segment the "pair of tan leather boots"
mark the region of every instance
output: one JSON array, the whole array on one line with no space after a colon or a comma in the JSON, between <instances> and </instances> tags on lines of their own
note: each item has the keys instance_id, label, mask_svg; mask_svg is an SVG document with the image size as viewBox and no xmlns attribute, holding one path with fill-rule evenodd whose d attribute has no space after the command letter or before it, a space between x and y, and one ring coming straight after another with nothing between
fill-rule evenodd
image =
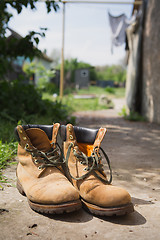
<instances>
[{"instance_id":1,"label":"pair of tan leather boots","mask_svg":"<svg viewBox=\"0 0 160 240\"><path fill-rule=\"evenodd\" d=\"M120 215L133 212L134 210L129 193L124 189L111 185L112 175L110 164L107 155L100 146L106 132L106 128L95 129L83 128L70 125L64 126L56 123L52 125L31 125L17 126L15 130L19 141L17 157L19 162L17 169L17 187L20 193L27 196L30 207L34 210L41 213L56 214L75 211L83 207L92 214L105 216ZM102 155L108 164L110 172L110 179L107 179L103 169L102 160Z\"/></svg>"}]
</instances>

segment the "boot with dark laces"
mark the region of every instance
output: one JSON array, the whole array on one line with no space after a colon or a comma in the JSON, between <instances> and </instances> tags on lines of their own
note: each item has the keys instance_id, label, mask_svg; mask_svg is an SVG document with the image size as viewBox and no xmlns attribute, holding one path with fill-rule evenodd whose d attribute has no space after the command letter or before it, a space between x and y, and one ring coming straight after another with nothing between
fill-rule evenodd
<instances>
[{"instance_id":1,"label":"boot with dark laces","mask_svg":"<svg viewBox=\"0 0 160 240\"><path fill-rule=\"evenodd\" d=\"M34 210L41 213L58 214L66 212L71 212L77 210L81 208L81 203L79 199L79 193L72 185L66 177L63 170L64 160L62 150L57 140L60 124L57 123L52 126L48 126L42 125L40 127L35 125L17 126L16 131L18 138L19 143L18 148L17 158L19 162L17 169L17 187L20 193L27 196L30 207Z\"/></svg>"},{"instance_id":2,"label":"boot with dark laces","mask_svg":"<svg viewBox=\"0 0 160 240\"><path fill-rule=\"evenodd\" d=\"M64 152L66 168L66 174L72 183L79 192L83 205L87 211L97 215L111 216L114 215L122 215L133 212L133 206L130 195L125 189L111 185L112 177L112 172L109 159L107 155L100 145L104 137L106 132L106 128L101 128L98 130L87 129L81 128L77 130L76 126L75 129L70 123L66 127L66 131L64 145ZM102 160L102 156L107 162L110 174L109 179L107 178L103 168ZM78 143L77 138L79 141Z\"/></svg>"},{"instance_id":3,"label":"boot with dark laces","mask_svg":"<svg viewBox=\"0 0 160 240\"><path fill-rule=\"evenodd\" d=\"M90 175L91 173L104 183L109 184L112 182L112 170L111 168L109 159L107 155L104 150L100 147L96 146L93 150L93 151L89 157L85 154L82 152L77 153L77 152L73 147L73 143L70 143L67 153L65 161L66 167L67 165L67 170L70 178L77 180L81 180L84 179ZM74 177L70 172L68 165L68 161L72 147L73 149L73 153L76 158L80 161L80 164L85 166L84 171L86 171L86 173L79 177ZM95 172L97 171L99 172L105 177L103 166L102 162L101 164L102 158L102 157L99 151L100 150L102 152L108 165L110 172L110 177L109 181L106 177L105 179L100 176L102 175L99 175Z\"/></svg>"},{"instance_id":4,"label":"boot with dark laces","mask_svg":"<svg viewBox=\"0 0 160 240\"><path fill-rule=\"evenodd\" d=\"M49 151L45 152L41 151L34 147L33 146L31 150L26 143L25 147L25 150L31 154L33 159L35 159L34 162L36 164L41 164L38 167L39 171L40 170L47 167L56 167L60 166L64 164L64 160L62 150L57 142L55 145L52 141L51 145L53 145L56 147L52 147Z\"/></svg>"}]
</instances>

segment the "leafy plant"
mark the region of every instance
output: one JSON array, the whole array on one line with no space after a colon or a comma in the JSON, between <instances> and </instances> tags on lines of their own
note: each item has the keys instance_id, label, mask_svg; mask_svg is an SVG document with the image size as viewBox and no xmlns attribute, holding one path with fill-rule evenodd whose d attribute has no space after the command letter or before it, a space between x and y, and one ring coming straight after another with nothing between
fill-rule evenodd
<instances>
[{"instance_id":1,"label":"leafy plant","mask_svg":"<svg viewBox=\"0 0 160 240\"><path fill-rule=\"evenodd\" d=\"M129 115L126 116L126 119L132 121L146 121L146 118L141 115L138 113L134 111L130 111Z\"/></svg>"},{"instance_id":2,"label":"leafy plant","mask_svg":"<svg viewBox=\"0 0 160 240\"><path fill-rule=\"evenodd\" d=\"M68 108L61 103L61 101L54 101L54 102L47 100L42 100L42 98L41 93L37 90L36 90L34 86L30 84L23 84L25 83L19 81L15 81L10 83L5 81L2 82L0 82L0 90L1 88L0 100L1 104L0 105L0 116L1 118L12 122L17 123L17 121L22 120L26 122L34 121L34 119L37 119L45 115L47 120L47 118L52 118L54 122L55 121L68 121L70 112Z\"/></svg>"},{"instance_id":3,"label":"leafy plant","mask_svg":"<svg viewBox=\"0 0 160 240\"><path fill-rule=\"evenodd\" d=\"M50 78L54 77L55 75L55 71L53 70L49 70L44 67L41 63L38 63L34 61L34 62L29 63L25 63L23 67L23 71L25 72L29 79L35 73L38 78L38 82L36 84L38 88L44 91L49 90L49 91L53 89L53 87L52 83L49 83ZM55 88L55 85L54 86ZM49 88L50 87L52 88Z\"/></svg>"},{"instance_id":4,"label":"leafy plant","mask_svg":"<svg viewBox=\"0 0 160 240\"><path fill-rule=\"evenodd\" d=\"M106 92L114 94L115 93L115 89L113 87L109 87L109 86L105 88L105 90Z\"/></svg>"},{"instance_id":5,"label":"leafy plant","mask_svg":"<svg viewBox=\"0 0 160 240\"><path fill-rule=\"evenodd\" d=\"M2 143L2 140L0 140L0 181L4 180L3 179L2 174L2 169L4 169L7 165L11 163L11 160L13 163L13 160L16 154L17 147L17 143L15 142L6 143Z\"/></svg>"},{"instance_id":6,"label":"leafy plant","mask_svg":"<svg viewBox=\"0 0 160 240\"><path fill-rule=\"evenodd\" d=\"M120 113L119 114L119 115L124 117L124 119L132 121L146 121L146 118L142 116L138 113L134 111L129 111L129 114L125 106L124 105Z\"/></svg>"},{"instance_id":7,"label":"leafy plant","mask_svg":"<svg viewBox=\"0 0 160 240\"><path fill-rule=\"evenodd\" d=\"M43 100L39 91L35 89L34 85L27 84L27 85L22 82L18 81L11 82L1 81L0 84L1 93L0 96L0 153L0 181L4 180L4 177L2 177L2 171L6 166L12 162L16 153L17 145L15 141L14 133L14 129L17 124L29 124L27 123L36 124L51 124L54 122L59 122L65 124L71 122L73 125L75 122L75 118L71 116L70 118L71 109L60 101Z\"/></svg>"},{"instance_id":8,"label":"leafy plant","mask_svg":"<svg viewBox=\"0 0 160 240\"><path fill-rule=\"evenodd\" d=\"M46 92L50 94L54 94L54 93L58 94L59 93L59 89L58 88L55 84L51 82L48 82L44 84L43 92Z\"/></svg>"},{"instance_id":9,"label":"leafy plant","mask_svg":"<svg viewBox=\"0 0 160 240\"><path fill-rule=\"evenodd\" d=\"M119 112L119 115L124 117L125 118L126 118L128 114L127 111L126 106L123 106L121 110L121 112Z\"/></svg>"},{"instance_id":10,"label":"leafy plant","mask_svg":"<svg viewBox=\"0 0 160 240\"><path fill-rule=\"evenodd\" d=\"M98 67L96 68L97 74L97 78L100 80L112 80L117 83L121 83L125 81L126 79L126 71L122 66L118 65L114 65L110 66Z\"/></svg>"}]
</instances>

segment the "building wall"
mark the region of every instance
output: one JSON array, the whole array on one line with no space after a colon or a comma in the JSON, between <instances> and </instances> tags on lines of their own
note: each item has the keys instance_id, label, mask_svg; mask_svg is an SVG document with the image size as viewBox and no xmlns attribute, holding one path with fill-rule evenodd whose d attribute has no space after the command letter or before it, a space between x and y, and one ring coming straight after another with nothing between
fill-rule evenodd
<instances>
[{"instance_id":1,"label":"building wall","mask_svg":"<svg viewBox=\"0 0 160 240\"><path fill-rule=\"evenodd\" d=\"M149 0L146 15L146 17L143 42L143 76L142 99L142 114L147 117L150 122L155 122L160 123L160 0Z\"/></svg>"},{"instance_id":2,"label":"building wall","mask_svg":"<svg viewBox=\"0 0 160 240\"><path fill-rule=\"evenodd\" d=\"M39 58L35 57L33 61L37 63L38 64L44 65L43 66L47 69L45 70L50 70L51 68L51 63L41 58ZM39 77L36 73L35 76L35 81L36 85L39 79ZM49 82L49 77L48 80Z\"/></svg>"}]
</instances>

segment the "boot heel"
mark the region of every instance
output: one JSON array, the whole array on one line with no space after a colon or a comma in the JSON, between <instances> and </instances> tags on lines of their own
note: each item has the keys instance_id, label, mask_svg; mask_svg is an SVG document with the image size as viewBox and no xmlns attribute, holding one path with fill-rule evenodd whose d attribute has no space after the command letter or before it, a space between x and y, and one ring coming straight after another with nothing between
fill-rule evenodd
<instances>
[{"instance_id":1,"label":"boot heel","mask_svg":"<svg viewBox=\"0 0 160 240\"><path fill-rule=\"evenodd\" d=\"M26 196L26 195L23 189L21 184L20 183L18 179L16 185L16 186L18 190L20 193L21 194L24 196Z\"/></svg>"}]
</instances>

